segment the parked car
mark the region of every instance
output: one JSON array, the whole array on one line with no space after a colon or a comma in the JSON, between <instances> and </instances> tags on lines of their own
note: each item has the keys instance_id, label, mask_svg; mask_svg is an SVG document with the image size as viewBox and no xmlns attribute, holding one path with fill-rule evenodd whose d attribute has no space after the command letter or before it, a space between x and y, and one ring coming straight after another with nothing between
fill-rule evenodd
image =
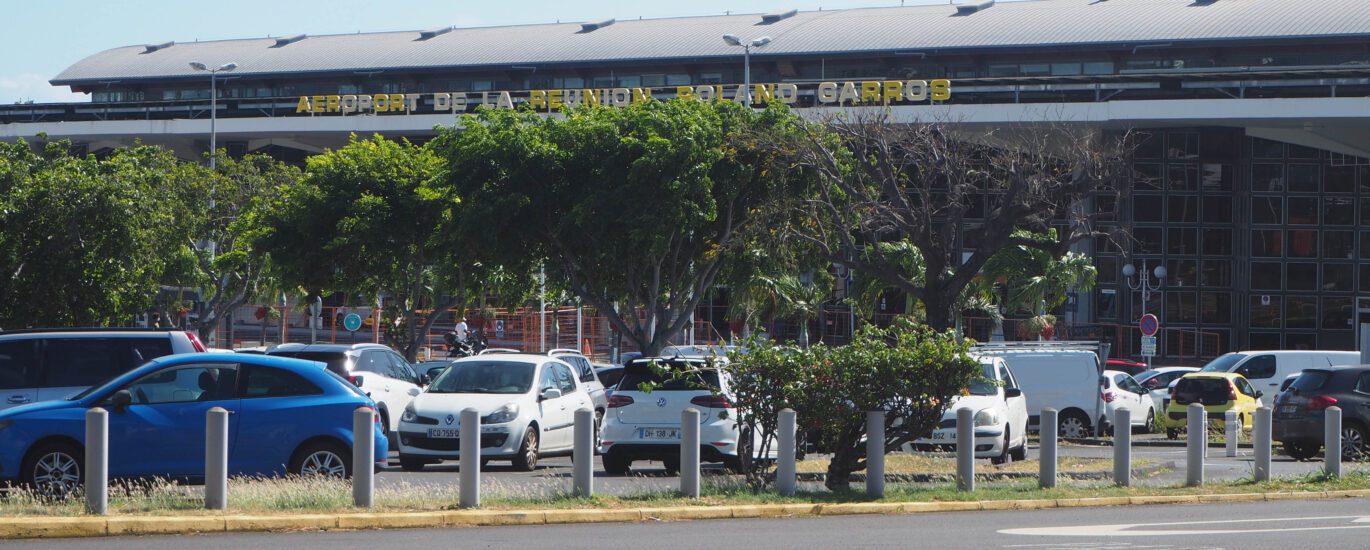
<instances>
[{"instance_id":1,"label":"parked car","mask_svg":"<svg viewBox=\"0 0 1370 550\"><path fill-rule=\"evenodd\" d=\"M359 407L374 407L374 402L345 380L314 362L260 355L197 353L160 357L67 399L31 404L0 411L0 479L30 485L41 495L62 496L75 491L84 479L85 412L96 406L108 409L108 472L111 479L165 478L190 482L204 481L206 411L219 406L231 413L228 471L230 476L257 476L281 474L351 476L352 414ZM378 464L384 461L389 448L378 423L372 437Z\"/></svg>"},{"instance_id":2,"label":"parked car","mask_svg":"<svg viewBox=\"0 0 1370 550\"><path fill-rule=\"evenodd\" d=\"M485 355L508 354L522 354L523 351L511 348L497 348L487 348L477 353L477 355Z\"/></svg>"},{"instance_id":3,"label":"parked car","mask_svg":"<svg viewBox=\"0 0 1370 550\"><path fill-rule=\"evenodd\" d=\"M1153 403L1154 410L1163 413L1168 406L1171 383L1186 374L1199 371L1198 367L1160 367L1146 371L1134 379L1148 391Z\"/></svg>"},{"instance_id":4,"label":"parked car","mask_svg":"<svg viewBox=\"0 0 1370 550\"><path fill-rule=\"evenodd\" d=\"M1105 361L1105 369L1110 370L1123 372L1136 377L1151 369L1147 363L1121 359L1109 359Z\"/></svg>"},{"instance_id":5,"label":"parked car","mask_svg":"<svg viewBox=\"0 0 1370 550\"><path fill-rule=\"evenodd\" d=\"M977 458L990 458L994 464L1026 459L1028 413L1027 400L1008 366L1001 357L976 357L981 361L983 379L973 382L965 394L954 398L934 431L925 438L914 441L915 448L944 448L955 449L957 438L957 411L962 408L974 409L975 454Z\"/></svg>"},{"instance_id":6,"label":"parked car","mask_svg":"<svg viewBox=\"0 0 1370 550\"><path fill-rule=\"evenodd\" d=\"M742 471L749 466L759 445L758 434L744 433L738 420L739 411L733 405L728 376L703 357L681 357L637 358L624 366L624 375L609 400L608 409L602 431L600 452L606 472L616 475L628 474L633 462L640 460L661 460L669 473L679 471L682 411L691 406L700 410L701 462L721 462L734 471ZM640 390L643 383L655 386L650 393ZM663 371L673 372L672 376L664 376Z\"/></svg>"},{"instance_id":7,"label":"parked car","mask_svg":"<svg viewBox=\"0 0 1370 550\"><path fill-rule=\"evenodd\" d=\"M1064 437L1088 437L1094 433L1095 419L1102 417L1104 409L1100 391L1100 378L1102 371L1097 353L1077 346L1001 347L989 345L976 347L975 353L1002 357L1012 371L1020 389L1026 397L1029 416L1029 428L1039 428L1040 412L1048 407L1058 410L1058 433Z\"/></svg>"},{"instance_id":8,"label":"parked car","mask_svg":"<svg viewBox=\"0 0 1370 550\"><path fill-rule=\"evenodd\" d=\"M1370 431L1370 365L1308 368L1277 398L1273 418L1272 439L1281 443L1286 454L1297 460L1303 460L1314 457L1325 445L1324 426L1325 412L1328 407L1335 406L1342 408L1341 444L1343 457L1350 460L1362 460L1370 449L1366 447Z\"/></svg>"},{"instance_id":9,"label":"parked car","mask_svg":"<svg viewBox=\"0 0 1370 550\"><path fill-rule=\"evenodd\" d=\"M398 417L413 398L421 393L420 378L408 361L388 346L371 343L352 344L283 344L268 350L268 355L303 359L325 363L330 371L343 377L354 384L376 402L381 423L392 437L399 425Z\"/></svg>"},{"instance_id":10,"label":"parked car","mask_svg":"<svg viewBox=\"0 0 1370 550\"><path fill-rule=\"evenodd\" d=\"M1278 403L1279 395L1285 392L1302 373L1303 372L1288 375L1280 385L1275 398L1275 402Z\"/></svg>"},{"instance_id":11,"label":"parked car","mask_svg":"<svg viewBox=\"0 0 1370 550\"><path fill-rule=\"evenodd\" d=\"M461 410L475 407L481 414L480 455L483 463L488 460L510 460L516 470L532 471L542 456L571 455L574 441L574 413L581 408L592 408L590 396L569 365L555 358L531 354L498 354L465 358L455 361L404 410L399 427L399 458L403 469L412 471L442 460L460 458Z\"/></svg>"},{"instance_id":12,"label":"parked car","mask_svg":"<svg viewBox=\"0 0 1370 550\"><path fill-rule=\"evenodd\" d=\"M623 375L623 365L597 365L595 369L597 377L606 388L606 403L608 396L617 386Z\"/></svg>"},{"instance_id":13,"label":"parked car","mask_svg":"<svg viewBox=\"0 0 1370 550\"><path fill-rule=\"evenodd\" d=\"M1248 351L1229 353L1218 357L1208 363L1202 368L1200 372L1230 372L1240 374L1253 384L1261 389L1268 397L1263 400L1267 405L1272 404L1280 384L1288 375L1298 373L1305 369L1342 365L1351 365L1360 363L1359 352L1311 350L1281 350L1279 351Z\"/></svg>"},{"instance_id":14,"label":"parked car","mask_svg":"<svg viewBox=\"0 0 1370 550\"><path fill-rule=\"evenodd\" d=\"M1155 407L1148 391L1139 384L1131 375L1121 371L1105 370L1101 382L1101 398L1105 404L1103 421L1109 430L1116 429L1115 415L1119 409L1126 408L1131 410L1130 429L1135 430L1140 429L1144 433L1151 433L1155 431L1156 421Z\"/></svg>"},{"instance_id":15,"label":"parked car","mask_svg":"<svg viewBox=\"0 0 1370 550\"><path fill-rule=\"evenodd\" d=\"M421 385L428 385L433 380L455 360L452 359L443 359L437 360L423 361L413 366L420 378Z\"/></svg>"},{"instance_id":16,"label":"parked car","mask_svg":"<svg viewBox=\"0 0 1370 550\"><path fill-rule=\"evenodd\" d=\"M128 372L152 359L167 355L207 351L194 332L138 329L31 329L0 332L0 397L0 409L31 403L65 399L109 378Z\"/></svg>"},{"instance_id":17,"label":"parked car","mask_svg":"<svg viewBox=\"0 0 1370 550\"><path fill-rule=\"evenodd\" d=\"M602 425L603 419L607 406L606 386L599 380L591 362L586 356L572 349L552 349L547 355L561 360L570 365L580 384L586 390L592 401L595 414L595 420L596 434Z\"/></svg>"},{"instance_id":18,"label":"parked car","mask_svg":"<svg viewBox=\"0 0 1370 550\"><path fill-rule=\"evenodd\" d=\"M1203 405L1209 421L1213 423L1224 423L1227 410L1237 410L1237 420L1242 429L1250 429L1255 411L1260 405L1261 391L1255 389L1243 375L1229 372L1201 372L1185 374L1176 383L1166 415L1165 428L1172 439L1178 437L1178 432L1187 426L1187 414L1189 405L1195 403Z\"/></svg>"}]
</instances>

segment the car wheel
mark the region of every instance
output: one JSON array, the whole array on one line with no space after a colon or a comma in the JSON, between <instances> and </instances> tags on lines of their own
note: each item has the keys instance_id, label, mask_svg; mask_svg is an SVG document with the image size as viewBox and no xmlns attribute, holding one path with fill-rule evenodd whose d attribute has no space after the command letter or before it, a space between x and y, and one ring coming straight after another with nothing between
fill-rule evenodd
<instances>
[{"instance_id":1,"label":"car wheel","mask_svg":"<svg viewBox=\"0 0 1370 550\"><path fill-rule=\"evenodd\" d=\"M679 475L681 463L679 457L674 457L672 458L667 458L663 459L664 468L667 475Z\"/></svg>"},{"instance_id":2,"label":"car wheel","mask_svg":"<svg viewBox=\"0 0 1370 550\"><path fill-rule=\"evenodd\" d=\"M620 476L629 474L632 461L625 456L612 452L602 455L602 463L607 474Z\"/></svg>"},{"instance_id":3,"label":"car wheel","mask_svg":"<svg viewBox=\"0 0 1370 550\"><path fill-rule=\"evenodd\" d=\"M352 474L352 466L348 450L340 444L334 442L316 441L299 448L287 470L292 474L300 476L314 476L343 479L350 478Z\"/></svg>"},{"instance_id":4,"label":"car wheel","mask_svg":"<svg viewBox=\"0 0 1370 550\"><path fill-rule=\"evenodd\" d=\"M399 460L402 470L412 472L417 471L421 471L427 463L425 460L401 456Z\"/></svg>"},{"instance_id":5,"label":"car wheel","mask_svg":"<svg viewBox=\"0 0 1370 550\"><path fill-rule=\"evenodd\" d=\"M1089 422L1083 415L1077 412L1071 412L1062 416L1059 421L1058 432L1061 437L1070 438L1082 438L1090 436Z\"/></svg>"},{"instance_id":6,"label":"car wheel","mask_svg":"<svg viewBox=\"0 0 1370 550\"><path fill-rule=\"evenodd\" d=\"M1024 441L1016 448L1011 453L1011 458L1015 461L1023 461L1027 459L1027 443L1025 438Z\"/></svg>"},{"instance_id":7,"label":"car wheel","mask_svg":"<svg viewBox=\"0 0 1370 550\"><path fill-rule=\"evenodd\" d=\"M1306 442L1298 442L1286 441L1283 445L1284 453L1296 460L1307 460L1316 456L1319 449L1318 445Z\"/></svg>"},{"instance_id":8,"label":"car wheel","mask_svg":"<svg viewBox=\"0 0 1370 550\"><path fill-rule=\"evenodd\" d=\"M1006 429L1001 453L999 456L991 457L991 463L997 465L1006 463L1011 461L1010 450L1010 439L1008 430Z\"/></svg>"},{"instance_id":9,"label":"car wheel","mask_svg":"<svg viewBox=\"0 0 1370 550\"><path fill-rule=\"evenodd\" d=\"M536 468L538 460L538 448L539 443L537 430L535 426L530 426L526 431L522 444L516 457L511 461L513 466L516 471L531 471Z\"/></svg>"},{"instance_id":10,"label":"car wheel","mask_svg":"<svg viewBox=\"0 0 1370 550\"><path fill-rule=\"evenodd\" d=\"M1147 415L1143 429L1143 433L1149 434L1156 432L1156 421L1154 409L1149 409Z\"/></svg>"},{"instance_id":11,"label":"car wheel","mask_svg":"<svg viewBox=\"0 0 1370 550\"><path fill-rule=\"evenodd\" d=\"M1341 433L1341 444L1343 459L1353 461L1361 460L1365 456L1366 448L1366 438L1364 430L1358 425L1349 423L1343 425Z\"/></svg>"},{"instance_id":12,"label":"car wheel","mask_svg":"<svg viewBox=\"0 0 1370 550\"><path fill-rule=\"evenodd\" d=\"M83 464L83 453L74 446L62 443L49 443L35 450L23 469L23 479L41 498L59 500L69 497L82 485L84 479Z\"/></svg>"}]
</instances>

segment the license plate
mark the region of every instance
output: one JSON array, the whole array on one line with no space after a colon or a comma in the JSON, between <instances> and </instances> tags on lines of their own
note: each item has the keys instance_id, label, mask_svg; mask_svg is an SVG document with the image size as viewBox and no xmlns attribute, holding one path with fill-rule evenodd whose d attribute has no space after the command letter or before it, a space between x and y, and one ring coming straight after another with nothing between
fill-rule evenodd
<instances>
[{"instance_id":1,"label":"license plate","mask_svg":"<svg viewBox=\"0 0 1370 550\"><path fill-rule=\"evenodd\" d=\"M660 428L656 429L641 429L642 439L680 439L679 429L671 428Z\"/></svg>"},{"instance_id":2,"label":"license plate","mask_svg":"<svg viewBox=\"0 0 1370 550\"><path fill-rule=\"evenodd\" d=\"M951 439L953 434L946 432L934 432L932 438L934 440L946 440Z\"/></svg>"},{"instance_id":3,"label":"license plate","mask_svg":"<svg viewBox=\"0 0 1370 550\"><path fill-rule=\"evenodd\" d=\"M459 429L455 428L430 428L427 435L431 438L459 438L460 436Z\"/></svg>"},{"instance_id":4,"label":"license plate","mask_svg":"<svg viewBox=\"0 0 1370 550\"><path fill-rule=\"evenodd\" d=\"M1279 412L1282 414L1294 414L1297 410L1297 405L1284 405L1280 407Z\"/></svg>"}]
</instances>

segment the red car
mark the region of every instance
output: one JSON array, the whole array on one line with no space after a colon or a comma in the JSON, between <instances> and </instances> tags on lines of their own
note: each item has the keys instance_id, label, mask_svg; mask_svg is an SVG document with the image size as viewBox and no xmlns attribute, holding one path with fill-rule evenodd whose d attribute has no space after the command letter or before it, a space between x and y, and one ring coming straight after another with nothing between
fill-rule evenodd
<instances>
[{"instance_id":1,"label":"red car","mask_svg":"<svg viewBox=\"0 0 1370 550\"><path fill-rule=\"evenodd\" d=\"M1112 370L1125 372L1131 375L1135 376L1150 369L1149 364L1121 359L1108 359L1106 362L1105 370Z\"/></svg>"}]
</instances>

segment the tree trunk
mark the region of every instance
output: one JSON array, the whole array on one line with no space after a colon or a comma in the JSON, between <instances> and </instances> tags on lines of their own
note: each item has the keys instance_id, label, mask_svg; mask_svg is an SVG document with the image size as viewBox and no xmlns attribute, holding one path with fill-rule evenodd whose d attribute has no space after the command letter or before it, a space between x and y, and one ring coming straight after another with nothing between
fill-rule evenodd
<instances>
[{"instance_id":1,"label":"tree trunk","mask_svg":"<svg viewBox=\"0 0 1370 550\"><path fill-rule=\"evenodd\" d=\"M843 438L836 447L834 454L828 466L825 482L825 487L834 492L849 491L851 474L865 468L865 444L858 438Z\"/></svg>"}]
</instances>

